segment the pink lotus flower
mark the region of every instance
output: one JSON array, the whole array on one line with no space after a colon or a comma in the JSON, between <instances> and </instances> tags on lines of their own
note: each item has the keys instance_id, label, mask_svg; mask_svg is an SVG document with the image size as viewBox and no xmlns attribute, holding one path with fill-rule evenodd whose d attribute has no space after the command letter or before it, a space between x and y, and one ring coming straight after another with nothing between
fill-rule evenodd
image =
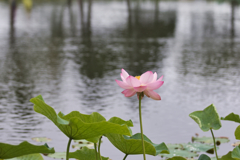
<instances>
[{"instance_id":1,"label":"pink lotus flower","mask_svg":"<svg viewBox=\"0 0 240 160\"><path fill-rule=\"evenodd\" d=\"M162 75L157 81L157 74L155 71L154 75L152 71L148 71L139 76L134 77L130 75L123 69L122 68L122 73L120 74L122 81L116 80L115 80L119 86L125 90L122 92L120 92L126 96L124 97L131 97L137 93L139 93L143 92L146 96L151 98L155 100L161 100L161 98L159 94L153 91L157 89L163 85L164 81L161 81L163 77Z\"/></svg>"}]
</instances>

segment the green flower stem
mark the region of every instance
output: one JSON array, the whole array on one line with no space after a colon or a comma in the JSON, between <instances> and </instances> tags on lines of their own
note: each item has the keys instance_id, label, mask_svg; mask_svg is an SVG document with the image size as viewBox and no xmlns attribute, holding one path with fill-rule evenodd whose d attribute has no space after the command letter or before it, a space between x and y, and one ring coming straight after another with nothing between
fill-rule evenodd
<instances>
[{"instance_id":1,"label":"green flower stem","mask_svg":"<svg viewBox=\"0 0 240 160\"><path fill-rule=\"evenodd\" d=\"M139 116L140 122L141 136L142 142L143 156L144 160L146 160L145 151L144 141L143 134L142 120L141 109L141 101L143 94L143 93L142 91L139 95Z\"/></svg>"},{"instance_id":2,"label":"green flower stem","mask_svg":"<svg viewBox=\"0 0 240 160\"><path fill-rule=\"evenodd\" d=\"M215 153L217 160L219 160L217 153L216 144L214 135L212 129L211 130L210 128L211 132L213 138L214 146Z\"/></svg>"},{"instance_id":3,"label":"green flower stem","mask_svg":"<svg viewBox=\"0 0 240 160\"><path fill-rule=\"evenodd\" d=\"M70 137L69 139L67 147L66 158L66 160L69 160L69 150L72 139Z\"/></svg>"},{"instance_id":4,"label":"green flower stem","mask_svg":"<svg viewBox=\"0 0 240 160\"><path fill-rule=\"evenodd\" d=\"M100 152L100 148L102 136L99 138L98 151L98 152L100 160L102 160Z\"/></svg>"},{"instance_id":5,"label":"green flower stem","mask_svg":"<svg viewBox=\"0 0 240 160\"><path fill-rule=\"evenodd\" d=\"M94 143L94 147L95 151L96 160L98 160L97 145L98 144Z\"/></svg>"},{"instance_id":6,"label":"green flower stem","mask_svg":"<svg viewBox=\"0 0 240 160\"><path fill-rule=\"evenodd\" d=\"M127 158L128 154L127 153L123 159L124 160Z\"/></svg>"}]
</instances>

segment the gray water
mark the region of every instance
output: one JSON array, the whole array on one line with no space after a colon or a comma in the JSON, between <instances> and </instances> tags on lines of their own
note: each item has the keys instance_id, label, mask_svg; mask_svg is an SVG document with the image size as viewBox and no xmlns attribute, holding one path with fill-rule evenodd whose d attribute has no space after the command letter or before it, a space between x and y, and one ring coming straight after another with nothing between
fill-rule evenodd
<instances>
[{"instance_id":1,"label":"gray water","mask_svg":"<svg viewBox=\"0 0 240 160\"><path fill-rule=\"evenodd\" d=\"M75 0L70 8L64 0L50 2L46 1L42 2L38 1L34 2L31 12L27 11L22 3L18 4L14 25L10 25L9 4L5 1L0 1L0 138L0 142L17 144L25 140L34 143L30 138L39 136L53 139L48 144L59 152L65 151L68 139L45 117L33 111L33 105L28 101L41 93L47 104L51 105L57 112L61 111L66 114L74 110L87 114L97 111L108 119L114 116L118 116L126 120L130 119L134 122L133 133L139 132L138 103L136 96L128 98L121 94L122 89L116 84L115 79L120 80L120 73L122 67L132 75L140 75L146 71L150 70L164 76L164 85L156 91L162 96L162 101L157 101L147 98L143 98L143 125L144 133L155 143L186 143L191 141L191 137L197 133L201 136L211 136L210 132L202 132L194 121L188 116L191 112L203 109L212 103L216 106L220 116L225 116L231 112L240 113L240 15L239 6L232 7L230 3L225 3L198 1L181 1L177 2L165 1L153 1L131 2L129 7L125 1L85 1L82 11ZM219 155L223 155L234 148L230 144L235 141L234 130L238 125L230 122L222 122L223 127L219 130L214 132L217 136L228 136L232 142L220 146ZM102 155L107 156L114 160L122 159L124 155L113 146L107 139L103 139L102 150ZM143 159L139 156L128 156L129 160ZM147 156L148 160L157 160L161 157Z\"/></svg>"}]
</instances>

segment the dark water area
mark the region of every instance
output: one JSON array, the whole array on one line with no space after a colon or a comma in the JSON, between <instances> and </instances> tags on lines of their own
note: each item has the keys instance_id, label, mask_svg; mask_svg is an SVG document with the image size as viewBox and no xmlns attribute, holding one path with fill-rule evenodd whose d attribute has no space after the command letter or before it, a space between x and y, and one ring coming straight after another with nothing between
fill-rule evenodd
<instances>
[{"instance_id":1,"label":"dark water area","mask_svg":"<svg viewBox=\"0 0 240 160\"><path fill-rule=\"evenodd\" d=\"M191 137L197 133L201 136L211 136L211 132L202 132L194 121L188 116L191 112L203 109L213 103L216 107L220 116L225 116L231 112L240 113L240 7L225 3L198 1L129 1L75 1L69 6L66 1L34 1L32 8L30 9L20 2L16 5L16 10L12 11L12 20L8 1L0 1L0 138L0 142L17 144L25 140L32 142L31 137L43 136L51 138L53 142L47 143L59 152L65 151L68 139L48 119L34 111L30 99L40 94L44 97L46 103L53 107L57 112L61 111L66 114L74 110L87 114L97 111L108 119L116 115L126 120L130 119L134 122L133 133L140 132L138 116L138 101L136 97L126 98L121 93L122 89L116 84L115 79L120 80L120 73L122 67L132 75L138 75L149 70L164 76L164 85L156 91L161 95L162 101L157 101L147 98L143 98L143 125L144 133L155 143L186 143L191 141ZM219 155L223 155L234 148L230 145L235 141L234 132L237 124L229 122L222 122L223 127L219 130L214 132L217 136L228 136L232 141L220 146ZM124 155L113 146L104 138L101 150L103 156L107 156L114 160L122 159ZM128 156L129 160L141 159L143 156ZM150 160L157 160L161 157L146 156Z\"/></svg>"}]
</instances>

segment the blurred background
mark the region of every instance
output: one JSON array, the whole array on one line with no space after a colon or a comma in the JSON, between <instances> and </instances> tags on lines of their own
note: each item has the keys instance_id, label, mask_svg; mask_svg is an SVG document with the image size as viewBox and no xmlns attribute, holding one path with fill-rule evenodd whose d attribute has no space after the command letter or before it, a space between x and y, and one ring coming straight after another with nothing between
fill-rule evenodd
<instances>
[{"instance_id":1,"label":"blurred background","mask_svg":"<svg viewBox=\"0 0 240 160\"><path fill-rule=\"evenodd\" d=\"M57 112L61 111L66 114L74 110L87 114L97 111L108 119L114 115L126 120L130 119L134 122L133 133L140 132L138 113L138 101L136 96L127 98L121 93L122 89L116 84L115 79L120 80L120 74L122 67L131 75L140 75L149 70L164 76L165 83L160 89L156 90L162 97L162 101L155 101L146 97L143 100L143 125L144 133L155 143L186 143L191 141L191 137L197 133L201 136L211 136L210 132L202 132L194 121L188 116L191 112L203 109L213 103L216 107L220 116L225 116L231 112L240 113L240 12L239 1L234 0L208 1L202 0L176 1L154 0L0 0L0 142L16 144L26 140L32 143L31 138L39 136L53 139L48 144L58 152L65 151L68 140L50 120L34 111L30 99L40 94L44 97L46 103L53 107ZM230 145L235 141L234 132L237 125L231 122L222 122L223 127L215 132L215 136L225 136L230 138L231 142L220 146L219 155L223 155L234 148ZM115 160L123 159L124 154L119 151L105 138L101 149L102 155ZM141 156L128 156L128 160L142 159ZM157 160L161 157L147 156L147 160Z\"/></svg>"}]
</instances>

